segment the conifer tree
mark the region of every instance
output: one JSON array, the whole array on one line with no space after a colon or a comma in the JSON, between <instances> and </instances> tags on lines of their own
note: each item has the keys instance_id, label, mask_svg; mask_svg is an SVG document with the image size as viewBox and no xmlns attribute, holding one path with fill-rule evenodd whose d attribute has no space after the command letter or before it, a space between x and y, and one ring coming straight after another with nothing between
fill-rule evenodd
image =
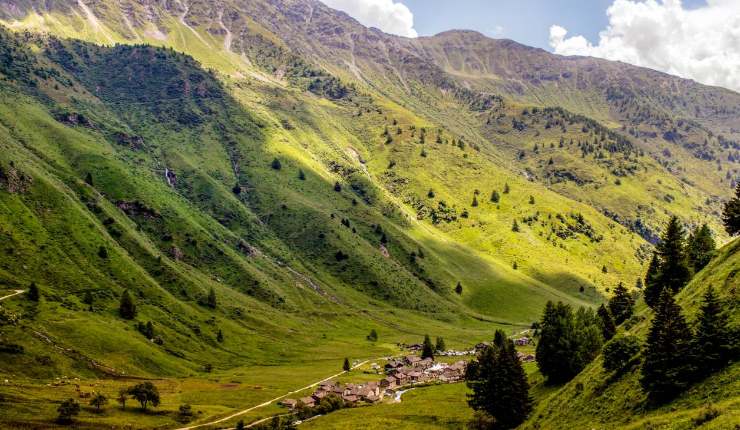
<instances>
[{"instance_id":1,"label":"conifer tree","mask_svg":"<svg viewBox=\"0 0 740 430\"><path fill-rule=\"evenodd\" d=\"M491 199L490 197L491 202L495 203L499 203L500 199L500 197L499 193L495 190L494 190L491 195Z\"/></svg>"},{"instance_id":2,"label":"conifer tree","mask_svg":"<svg viewBox=\"0 0 740 430\"><path fill-rule=\"evenodd\" d=\"M661 288L670 288L674 294L680 290L686 284L690 278L690 273L687 256L685 250L685 230L676 216L672 217L660 242L657 247L661 262L658 277L658 282Z\"/></svg>"},{"instance_id":3,"label":"conifer tree","mask_svg":"<svg viewBox=\"0 0 740 430\"><path fill-rule=\"evenodd\" d=\"M211 307L209 308L215 309L217 306L217 297L214 289L211 287L206 298L206 303L205 301L206 306Z\"/></svg>"},{"instance_id":4,"label":"conifer tree","mask_svg":"<svg viewBox=\"0 0 740 430\"><path fill-rule=\"evenodd\" d=\"M644 297L645 301L650 307L654 307L657 303L661 291L658 279L660 264L659 256L657 252L654 251L645 276L644 286L645 284Z\"/></svg>"},{"instance_id":5,"label":"conifer tree","mask_svg":"<svg viewBox=\"0 0 740 430\"><path fill-rule=\"evenodd\" d=\"M86 174L85 181L88 185L92 186L94 185L93 180L92 174L89 172Z\"/></svg>"},{"instance_id":6,"label":"conifer tree","mask_svg":"<svg viewBox=\"0 0 740 430\"><path fill-rule=\"evenodd\" d=\"M734 236L740 234L740 184L738 184L735 192L735 196L725 204L722 218L725 229L730 236Z\"/></svg>"},{"instance_id":7,"label":"conifer tree","mask_svg":"<svg viewBox=\"0 0 740 430\"><path fill-rule=\"evenodd\" d=\"M605 341L612 339L616 332L616 325L613 318L611 313L603 303L597 310L597 315L599 316L602 330L602 335Z\"/></svg>"},{"instance_id":8,"label":"conifer tree","mask_svg":"<svg viewBox=\"0 0 740 430\"><path fill-rule=\"evenodd\" d=\"M653 403L661 403L671 399L685 389L692 375L691 356L692 333L682 314L680 306L676 304L672 291L668 288L664 288L655 307L655 314L647 338L640 382L648 397Z\"/></svg>"},{"instance_id":9,"label":"conifer tree","mask_svg":"<svg viewBox=\"0 0 740 430\"><path fill-rule=\"evenodd\" d=\"M433 346L430 338L429 335L425 335L425 336L422 349L421 357L422 359L427 358L434 358L434 346Z\"/></svg>"},{"instance_id":10,"label":"conifer tree","mask_svg":"<svg viewBox=\"0 0 740 430\"><path fill-rule=\"evenodd\" d=\"M435 347L435 351L439 352L444 351L446 351L446 345L444 340L442 337L438 337L436 338Z\"/></svg>"},{"instance_id":11,"label":"conifer tree","mask_svg":"<svg viewBox=\"0 0 740 430\"><path fill-rule=\"evenodd\" d=\"M617 286L614 290L613 296L609 299L609 309L616 325L620 325L633 315L634 300L622 282L619 282Z\"/></svg>"},{"instance_id":12,"label":"conifer tree","mask_svg":"<svg viewBox=\"0 0 740 430\"><path fill-rule=\"evenodd\" d=\"M512 224L512 232L519 232L520 230L520 228L516 219L515 219Z\"/></svg>"},{"instance_id":13,"label":"conifer tree","mask_svg":"<svg viewBox=\"0 0 740 430\"><path fill-rule=\"evenodd\" d=\"M271 163L271 167L275 170L280 170L282 166L280 161L278 158L274 158L272 162Z\"/></svg>"},{"instance_id":14,"label":"conifer tree","mask_svg":"<svg viewBox=\"0 0 740 430\"><path fill-rule=\"evenodd\" d=\"M716 250L716 244L711 230L706 223L701 226L696 228L689 237L687 243L687 252L690 266L695 273L699 271L705 267L713 257Z\"/></svg>"},{"instance_id":15,"label":"conifer tree","mask_svg":"<svg viewBox=\"0 0 740 430\"><path fill-rule=\"evenodd\" d=\"M340 183L337 181L336 183L335 181L334 190L336 192L341 192L342 188Z\"/></svg>"},{"instance_id":16,"label":"conifer tree","mask_svg":"<svg viewBox=\"0 0 740 430\"><path fill-rule=\"evenodd\" d=\"M478 205L477 195L476 197L474 194L473 199L471 205L473 207L477 207Z\"/></svg>"},{"instance_id":17,"label":"conifer tree","mask_svg":"<svg viewBox=\"0 0 740 430\"><path fill-rule=\"evenodd\" d=\"M728 317L722 308L721 302L711 285L703 297L703 302L699 311L697 332L693 344L693 354L696 360L695 367L697 375L700 379L709 375L723 368L733 358L733 354L737 354L737 345L733 341L733 333L730 331Z\"/></svg>"},{"instance_id":18,"label":"conifer tree","mask_svg":"<svg viewBox=\"0 0 740 430\"><path fill-rule=\"evenodd\" d=\"M343 364L343 369L346 373L347 372L351 370L351 366L348 358L345 358Z\"/></svg>"},{"instance_id":19,"label":"conifer tree","mask_svg":"<svg viewBox=\"0 0 740 430\"><path fill-rule=\"evenodd\" d=\"M507 338L503 331L498 330L495 336L493 346L485 348L476 361L472 362L469 370L466 374L467 383L472 392L468 397L468 403L473 409L484 412L493 417L493 429L509 429L517 427L526 419L532 409L532 400L529 394L529 384L525 373L518 358L513 342Z\"/></svg>"},{"instance_id":20,"label":"conifer tree","mask_svg":"<svg viewBox=\"0 0 740 430\"><path fill-rule=\"evenodd\" d=\"M505 183L505 185L503 191L504 194L509 194L510 190L510 188L508 184L509 183Z\"/></svg>"},{"instance_id":21,"label":"conifer tree","mask_svg":"<svg viewBox=\"0 0 740 430\"><path fill-rule=\"evenodd\" d=\"M219 343L221 343L224 341L224 337L223 333L221 329L219 329L217 333L217 337L216 338Z\"/></svg>"},{"instance_id":22,"label":"conifer tree","mask_svg":"<svg viewBox=\"0 0 740 430\"><path fill-rule=\"evenodd\" d=\"M460 282L458 282L455 288L455 292L459 295L461 295L463 291L463 288Z\"/></svg>"},{"instance_id":23,"label":"conifer tree","mask_svg":"<svg viewBox=\"0 0 740 430\"><path fill-rule=\"evenodd\" d=\"M305 180L306 178L304 171L301 169L299 169L299 173L298 176L299 180Z\"/></svg>"},{"instance_id":24,"label":"conifer tree","mask_svg":"<svg viewBox=\"0 0 740 430\"><path fill-rule=\"evenodd\" d=\"M120 300L119 309L119 313L122 318L126 319L131 320L135 318L137 312L136 305L133 300L128 290L124 290Z\"/></svg>"},{"instance_id":25,"label":"conifer tree","mask_svg":"<svg viewBox=\"0 0 740 430\"><path fill-rule=\"evenodd\" d=\"M32 301L37 302L40 300L40 292L38 287L36 283L32 282L29 287L27 294L27 298Z\"/></svg>"}]
</instances>

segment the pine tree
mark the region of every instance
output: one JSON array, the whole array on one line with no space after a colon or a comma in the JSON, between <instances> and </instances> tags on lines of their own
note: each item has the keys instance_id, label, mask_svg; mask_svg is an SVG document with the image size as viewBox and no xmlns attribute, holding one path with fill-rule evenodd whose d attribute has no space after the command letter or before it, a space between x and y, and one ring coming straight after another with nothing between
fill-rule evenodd
<instances>
[{"instance_id":1,"label":"pine tree","mask_svg":"<svg viewBox=\"0 0 740 430\"><path fill-rule=\"evenodd\" d=\"M609 309L616 325L620 325L630 317L632 317L635 301L621 281L614 290L613 295L609 301Z\"/></svg>"},{"instance_id":2,"label":"pine tree","mask_svg":"<svg viewBox=\"0 0 740 430\"><path fill-rule=\"evenodd\" d=\"M343 371L348 372L351 370L351 366L348 358L345 358L343 364L343 368L342 366Z\"/></svg>"},{"instance_id":3,"label":"pine tree","mask_svg":"<svg viewBox=\"0 0 740 430\"><path fill-rule=\"evenodd\" d=\"M463 288L460 282L458 282L455 288L455 292L459 295L461 295L463 291Z\"/></svg>"},{"instance_id":4,"label":"pine tree","mask_svg":"<svg viewBox=\"0 0 740 430\"><path fill-rule=\"evenodd\" d=\"M40 291L36 283L32 282L29 287L27 294L27 298L32 301L37 302L40 300Z\"/></svg>"},{"instance_id":5,"label":"pine tree","mask_svg":"<svg viewBox=\"0 0 740 430\"><path fill-rule=\"evenodd\" d=\"M725 229L730 236L734 236L740 234L740 184L738 184L735 192L735 196L725 204L722 218Z\"/></svg>"},{"instance_id":6,"label":"pine tree","mask_svg":"<svg viewBox=\"0 0 740 430\"><path fill-rule=\"evenodd\" d=\"M205 305L213 309L217 308L217 297L214 289L211 287L206 298Z\"/></svg>"},{"instance_id":7,"label":"pine tree","mask_svg":"<svg viewBox=\"0 0 740 430\"><path fill-rule=\"evenodd\" d=\"M422 359L427 358L434 358L434 346L433 346L430 338L429 335L425 335L425 336L422 349L421 357Z\"/></svg>"},{"instance_id":8,"label":"pine tree","mask_svg":"<svg viewBox=\"0 0 740 430\"><path fill-rule=\"evenodd\" d=\"M272 162L271 163L271 167L275 170L281 170L282 166L280 161L278 158L274 158Z\"/></svg>"},{"instance_id":9,"label":"pine tree","mask_svg":"<svg viewBox=\"0 0 740 430\"><path fill-rule=\"evenodd\" d=\"M131 320L135 318L137 312L136 305L133 300L128 290L124 290L120 300L119 309L119 313L122 318L126 319Z\"/></svg>"},{"instance_id":10,"label":"pine tree","mask_svg":"<svg viewBox=\"0 0 740 430\"><path fill-rule=\"evenodd\" d=\"M698 272L707 265L714 255L716 248L716 244L711 230L706 223L701 226L696 228L689 237L687 243L687 251L689 263L694 272Z\"/></svg>"},{"instance_id":11,"label":"pine tree","mask_svg":"<svg viewBox=\"0 0 740 430\"><path fill-rule=\"evenodd\" d=\"M682 314L681 309L674 300L672 291L668 288L664 288L655 307L655 314L647 338L640 382L652 402L661 403L674 397L685 389L692 374L690 353L692 340L692 333Z\"/></svg>"},{"instance_id":12,"label":"pine tree","mask_svg":"<svg viewBox=\"0 0 740 430\"><path fill-rule=\"evenodd\" d=\"M645 285L644 296L645 301L650 307L654 307L657 303L661 291L658 278L660 267L660 261L658 253L654 251L646 273L644 285Z\"/></svg>"},{"instance_id":13,"label":"pine tree","mask_svg":"<svg viewBox=\"0 0 740 430\"><path fill-rule=\"evenodd\" d=\"M446 345L444 340L442 337L438 337L436 338L435 347L435 351L439 352L446 351Z\"/></svg>"},{"instance_id":14,"label":"pine tree","mask_svg":"<svg viewBox=\"0 0 740 430\"><path fill-rule=\"evenodd\" d=\"M535 204L535 200L534 196L530 195L529 200L529 204Z\"/></svg>"},{"instance_id":15,"label":"pine tree","mask_svg":"<svg viewBox=\"0 0 740 430\"><path fill-rule=\"evenodd\" d=\"M371 329L371 330L367 337L366 336L367 340L372 341L377 341L378 337L377 331L375 329Z\"/></svg>"},{"instance_id":16,"label":"pine tree","mask_svg":"<svg viewBox=\"0 0 740 430\"><path fill-rule=\"evenodd\" d=\"M509 183L505 183L505 185L503 191L504 194L509 194L510 190L510 188L508 184Z\"/></svg>"},{"instance_id":17,"label":"pine tree","mask_svg":"<svg viewBox=\"0 0 740 430\"><path fill-rule=\"evenodd\" d=\"M698 378L703 378L723 368L733 357L737 350L737 345L733 346L733 334L729 327L728 315L723 310L720 301L711 285L703 297L703 302L699 311L697 332L693 344L693 354L696 360L695 367Z\"/></svg>"},{"instance_id":18,"label":"pine tree","mask_svg":"<svg viewBox=\"0 0 740 430\"><path fill-rule=\"evenodd\" d=\"M515 219L512 224L512 232L519 232L520 230L520 228L516 219Z\"/></svg>"},{"instance_id":19,"label":"pine tree","mask_svg":"<svg viewBox=\"0 0 740 430\"><path fill-rule=\"evenodd\" d=\"M477 196L474 195L471 205L473 207L477 207L478 205L478 203Z\"/></svg>"},{"instance_id":20,"label":"pine tree","mask_svg":"<svg viewBox=\"0 0 740 430\"><path fill-rule=\"evenodd\" d=\"M513 342L506 338L504 331L498 330L495 336L493 346L487 347L471 365L466 375L467 383L472 392L468 397L468 403L473 409L484 412L493 417L493 429L508 429L515 428L524 421L532 410L532 400L529 394L529 384L525 373L518 358Z\"/></svg>"},{"instance_id":21,"label":"pine tree","mask_svg":"<svg viewBox=\"0 0 740 430\"><path fill-rule=\"evenodd\" d=\"M336 183L335 181L334 190L336 192L341 192L342 188L340 183L337 181Z\"/></svg>"},{"instance_id":22,"label":"pine tree","mask_svg":"<svg viewBox=\"0 0 740 430\"><path fill-rule=\"evenodd\" d=\"M603 304L597 309L597 314L600 318L602 333L603 338L607 341L613 338L616 332L616 325L612 316L611 312Z\"/></svg>"},{"instance_id":23,"label":"pine tree","mask_svg":"<svg viewBox=\"0 0 740 430\"><path fill-rule=\"evenodd\" d=\"M684 229L677 217L672 217L660 242L657 247L661 262L658 278L658 282L661 288L668 288L672 290L674 294L680 290L687 283L690 278L690 273L687 256L685 250L685 234Z\"/></svg>"},{"instance_id":24,"label":"pine tree","mask_svg":"<svg viewBox=\"0 0 740 430\"><path fill-rule=\"evenodd\" d=\"M298 176L299 180L300 180L304 181L306 178L304 171L301 169L299 169L299 173Z\"/></svg>"},{"instance_id":25,"label":"pine tree","mask_svg":"<svg viewBox=\"0 0 740 430\"><path fill-rule=\"evenodd\" d=\"M435 197L435 193L434 193L433 189L429 189L428 194L427 192L427 197L429 198L433 198Z\"/></svg>"},{"instance_id":26,"label":"pine tree","mask_svg":"<svg viewBox=\"0 0 740 430\"><path fill-rule=\"evenodd\" d=\"M86 174L85 181L88 185L92 186L94 185L93 180L92 174L89 172Z\"/></svg>"},{"instance_id":27,"label":"pine tree","mask_svg":"<svg viewBox=\"0 0 740 430\"><path fill-rule=\"evenodd\" d=\"M495 190L494 190L491 195L491 199L490 197L491 202L495 203L499 203L500 199L500 197L499 193Z\"/></svg>"},{"instance_id":28,"label":"pine tree","mask_svg":"<svg viewBox=\"0 0 740 430\"><path fill-rule=\"evenodd\" d=\"M221 329L219 329L217 333L217 338L216 336L217 342L221 343L224 341L224 337L223 333Z\"/></svg>"}]
</instances>

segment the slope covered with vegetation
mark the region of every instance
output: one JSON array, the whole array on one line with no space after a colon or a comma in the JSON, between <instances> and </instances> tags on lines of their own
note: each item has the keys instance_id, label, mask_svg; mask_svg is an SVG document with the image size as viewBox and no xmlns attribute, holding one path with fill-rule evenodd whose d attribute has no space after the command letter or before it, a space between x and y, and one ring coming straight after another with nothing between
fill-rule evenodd
<instances>
[{"instance_id":1,"label":"slope covered with vegetation","mask_svg":"<svg viewBox=\"0 0 740 430\"><path fill-rule=\"evenodd\" d=\"M650 74L656 82L672 82L689 96L649 94L635 108L601 96L605 88L568 87L567 99L545 84L519 90L496 86L451 58L453 33L414 41L384 35L312 0L158 2L41 2L32 0L0 5L0 93L0 291L39 288L39 301L17 296L1 304L20 320L0 331L6 361L0 376L13 382L0 390L6 425L48 422L72 387L54 379L63 375L97 382L109 396L128 383L124 376L161 378L163 415L142 415L145 425L172 425L178 405L187 402L202 412L200 422L260 402L336 372L344 357L371 358L398 352L395 343L416 341L426 333L444 336L453 346L466 347L488 338L496 326L513 333L529 326L549 299L586 307L598 304L620 281L631 287L646 269L658 228L673 214L694 225L706 222L719 233L719 208L737 174L733 103L738 95ZM107 423L129 422L135 412L115 409L102 418ZM136 314L119 311L123 296L134 298ZM86 409L78 420L88 424L101 417ZM381 333L379 343L364 340L371 328ZM588 109L583 98L592 92L600 94ZM675 106L699 103L699 113Z\"/></svg>"}]
</instances>

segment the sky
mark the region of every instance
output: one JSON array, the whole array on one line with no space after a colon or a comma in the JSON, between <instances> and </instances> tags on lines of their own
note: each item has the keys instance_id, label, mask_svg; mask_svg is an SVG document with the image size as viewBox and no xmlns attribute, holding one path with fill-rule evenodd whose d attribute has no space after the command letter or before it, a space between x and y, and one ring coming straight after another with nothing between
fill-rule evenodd
<instances>
[{"instance_id":1,"label":"sky","mask_svg":"<svg viewBox=\"0 0 740 430\"><path fill-rule=\"evenodd\" d=\"M344 11L365 25L377 27L386 32L408 37L429 36L451 29L471 29L494 38L506 38L563 55L586 55L621 61L662 71L711 85L716 85L740 91L740 0L321 0L330 6Z\"/></svg>"}]
</instances>

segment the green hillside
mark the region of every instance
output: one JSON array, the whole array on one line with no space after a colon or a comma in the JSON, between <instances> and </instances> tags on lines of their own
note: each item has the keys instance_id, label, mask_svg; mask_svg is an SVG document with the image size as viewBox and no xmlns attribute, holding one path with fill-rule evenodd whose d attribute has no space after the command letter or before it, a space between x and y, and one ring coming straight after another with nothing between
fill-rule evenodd
<instances>
[{"instance_id":1,"label":"green hillside","mask_svg":"<svg viewBox=\"0 0 740 430\"><path fill-rule=\"evenodd\" d=\"M0 383L0 427L51 427L60 402L81 390L104 392L113 404L118 389L144 379L154 380L163 394L158 414L109 406L101 416L85 406L77 420L82 428L137 422L144 428L177 426L179 405L192 404L196 423L223 417L337 373L345 357L363 361L400 353L397 343L418 343L425 334L444 337L450 347L465 348L489 338L497 327L513 334L531 326L548 300L594 307L620 282L632 287L645 272L657 234L670 216L677 215L690 227L708 222L720 243L728 240L720 226L720 207L739 177L736 94L629 67L635 86L645 78L678 86L684 93L643 93L636 104L622 103L593 76L586 87L550 87L542 78L518 90L508 84L520 78L462 64L447 49L462 38L470 49L500 49L500 42L447 34L413 41L382 34L312 0L155 2L149 1L88 2L27 0L0 6L0 295L37 286L42 293L39 303L19 294L0 304L20 321L0 327ZM513 71L543 61L541 53L506 44ZM733 245L691 284L699 286L708 272L730 280ZM126 290L138 307L134 319L121 318L118 305ZM536 419L533 425L575 421L560 410ZM246 421L282 411L272 405L242 415ZM421 415L430 412L422 393L412 394ZM433 395L447 400L461 388L437 388ZM615 411L583 416L609 423ZM537 411L556 410L555 400L542 400ZM463 419L461 410L452 410L448 429ZM619 72L618 64L602 62L610 77ZM550 56L548 68L563 68L560 57ZM365 339L372 328L381 335L377 343ZM697 104L698 112L679 106Z\"/></svg>"}]
</instances>

